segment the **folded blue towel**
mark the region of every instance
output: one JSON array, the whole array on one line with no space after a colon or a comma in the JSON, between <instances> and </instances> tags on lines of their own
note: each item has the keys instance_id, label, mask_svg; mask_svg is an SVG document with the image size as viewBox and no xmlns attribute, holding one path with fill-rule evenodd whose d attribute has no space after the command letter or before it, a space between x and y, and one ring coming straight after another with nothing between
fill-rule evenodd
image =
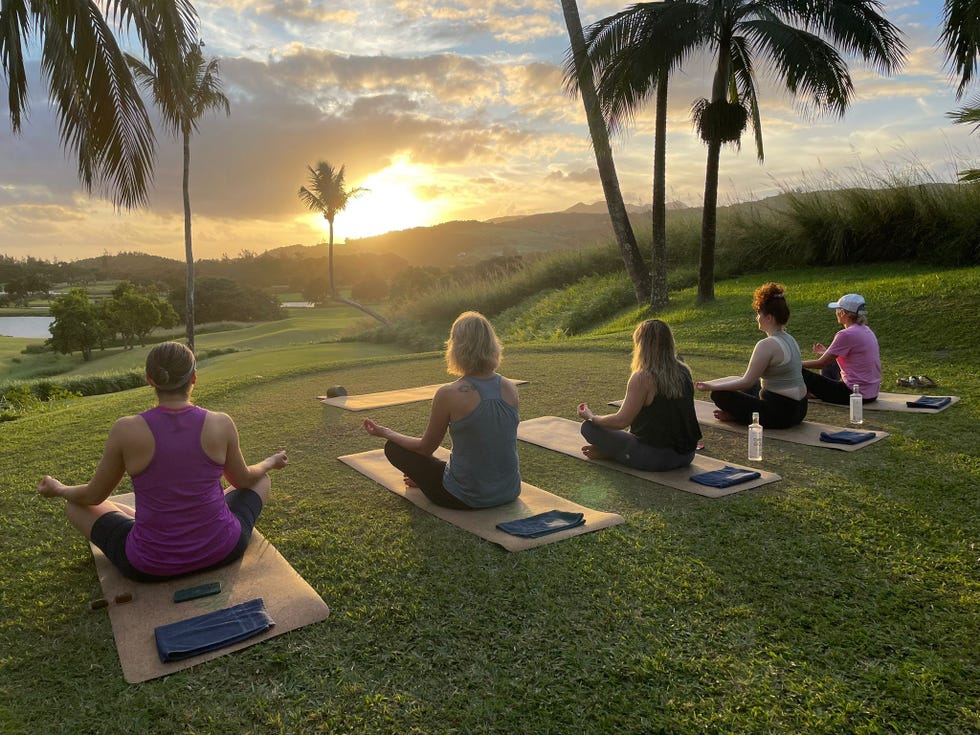
<instances>
[{"instance_id":1,"label":"folded blue towel","mask_svg":"<svg viewBox=\"0 0 980 735\"><path fill-rule=\"evenodd\" d=\"M923 408L940 409L950 404L952 399L947 396L923 396L914 401L907 401L906 406L912 408Z\"/></svg>"},{"instance_id":2,"label":"folded blue towel","mask_svg":"<svg viewBox=\"0 0 980 735\"><path fill-rule=\"evenodd\" d=\"M512 521L498 523L495 527L512 535L530 538L536 538L585 524L584 514L565 511L553 510L532 516Z\"/></svg>"},{"instance_id":3,"label":"folded blue towel","mask_svg":"<svg viewBox=\"0 0 980 735\"><path fill-rule=\"evenodd\" d=\"M159 655L162 662L176 661L223 648L263 632L273 626L274 622L266 611L261 597L240 604L155 628L155 637Z\"/></svg>"},{"instance_id":4,"label":"folded blue towel","mask_svg":"<svg viewBox=\"0 0 980 735\"><path fill-rule=\"evenodd\" d=\"M861 443L872 439L876 436L875 432L863 432L846 430L835 432L821 432L820 437L820 441L830 443L834 443L852 445Z\"/></svg>"},{"instance_id":5,"label":"folded blue towel","mask_svg":"<svg viewBox=\"0 0 980 735\"><path fill-rule=\"evenodd\" d=\"M696 475L692 475L689 479L697 483L707 486L719 488L723 488L757 479L761 477L761 473L757 471L741 469L726 465L724 468L718 470L706 472Z\"/></svg>"}]
</instances>

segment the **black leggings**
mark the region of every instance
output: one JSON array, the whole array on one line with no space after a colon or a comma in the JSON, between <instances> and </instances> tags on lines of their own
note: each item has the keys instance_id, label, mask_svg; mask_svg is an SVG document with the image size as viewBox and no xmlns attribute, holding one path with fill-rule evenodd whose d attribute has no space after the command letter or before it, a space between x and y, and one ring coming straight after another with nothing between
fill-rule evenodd
<instances>
[{"instance_id":1,"label":"black leggings","mask_svg":"<svg viewBox=\"0 0 980 735\"><path fill-rule=\"evenodd\" d=\"M840 373L838 369L837 373L838 377L836 380L827 376L825 371L820 374L807 370L803 370L803 378L809 393L818 399L827 403L839 405L849 405L851 388L839 379ZM873 403L877 398L863 398L862 403Z\"/></svg>"},{"instance_id":2,"label":"black leggings","mask_svg":"<svg viewBox=\"0 0 980 735\"><path fill-rule=\"evenodd\" d=\"M670 447L655 447L643 443L634 435L628 431L607 429L596 425L588 419L581 426L580 432L589 444L597 448L600 454L628 467L645 471L664 471L689 466L694 459L695 451L680 454Z\"/></svg>"},{"instance_id":3,"label":"black leggings","mask_svg":"<svg viewBox=\"0 0 980 735\"><path fill-rule=\"evenodd\" d=\"M474 510L446 490L443 484L443 476L447 463L430 455L423 455L404 448L391 441L387 441L384 447L385 454L390 463L411 479L431 502L442 507L461 510Z\"/></svg>"},{"instance_id":4,"label":"black leggings","mask_svg":"<svg viewBox=\"0 0 980 735\"><path fill-rule=\"evenodd\" d=\"M752 412L759 412L761 425L766 428L775 429L789 428L802 422L807 414L808 403L806 398L797 400L763 389L758 396L740 391L712 391L710 397L717 407L730 415L735 423L746 425L751 423Z\"/></svg>"}]
</instances>

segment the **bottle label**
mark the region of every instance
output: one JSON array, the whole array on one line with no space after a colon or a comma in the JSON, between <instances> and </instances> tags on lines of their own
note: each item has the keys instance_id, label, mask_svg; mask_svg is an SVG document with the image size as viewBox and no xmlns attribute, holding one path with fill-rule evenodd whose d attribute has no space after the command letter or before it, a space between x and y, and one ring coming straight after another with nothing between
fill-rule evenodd
<instances>
[{"instance_id":1,"label":"bottle label","mask_svg":"<svg viewBox=\"0 0 980 735\"><path fill-rule=\"evenodd\" d=\"M749 428L748 441L748 459L754 461L758 461L762 459L762 434L761 427L753 426Z\"/></svg>"}]
</instances>

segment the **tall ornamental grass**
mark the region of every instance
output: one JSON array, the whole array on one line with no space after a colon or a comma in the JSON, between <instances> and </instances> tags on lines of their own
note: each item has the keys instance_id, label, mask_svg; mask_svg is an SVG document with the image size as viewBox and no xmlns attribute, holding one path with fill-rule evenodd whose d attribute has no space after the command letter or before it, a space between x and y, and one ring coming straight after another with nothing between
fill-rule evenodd
<instances>
[{"instance_id":1,"label":"tall ornamental grass","mask_svg":"<svg viewBox=\"0 0 980 735\"><path fill-rule=\"evenodd\" d=\"M716 278L722 280L749 273L782 268L904 262L948 266L980 263L980 183L941 184L917 168L908 173L878 177L868 172L856 172L849 181L831 178L760 201L738 203L719 209ZM597 289L611 301L597 296L594 315L600 318L636 302L623 297L631 288L617 249L612 245L557 252L538 258L513 275L489 277L459 285L451 279L398 304L400 320L390 329L373 332L373 340L396 341L429 350L459 312L477 307L492 318L501 316L504 324L513 325L514 337L539 339L581 332L580 321L573 313L564 318L552 313L550 328L530 330L520 313L531 300L558 289ZM674 293L695 283L700 246L700 210L670 210L667 222L669 290ZM650 233L638 230L641 252L650 257ZM547 296L557 306L567 295Z\"/></svg>"}]
</instances>

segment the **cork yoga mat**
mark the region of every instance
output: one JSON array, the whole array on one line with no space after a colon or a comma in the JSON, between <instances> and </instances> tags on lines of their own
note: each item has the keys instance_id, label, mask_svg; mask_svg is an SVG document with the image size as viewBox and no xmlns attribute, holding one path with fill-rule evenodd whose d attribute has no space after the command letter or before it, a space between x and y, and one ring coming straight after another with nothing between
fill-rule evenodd
<instances>
[{"instance_id":1,"label":"cork yoga mat","mask_svg":"<svg viewBox=\"0 0 980 735\"><path fill-rule=\"evenodd\" d=\"M435 393L443 384L437 384L358 395L346 395L333 397L317 396L317 400L326 405L353 411L360 411L432 399ZM511 380L517 385L528 384L528 380Z\"/></svg>"},{"instance_id":2,"label":"cork yoga mat","mask_svg":"<svg viewBox=\"0 0 980 735\"><path fill-rule=\"evenodd\" d=\"M885 438L890 434L884 431L860 428L860 430L875 434L869 440L856 444L841 444L821 440L821 433L833 434L852 430L856 427L843 427L809 421L805 421L798 425L787 429L764 429L764 440L776 440L848 452L856 451L871 445ZM716 407L712 402L695 400L695 407L699 424L747 436L747 426L725 421L720 421L712 415Z\"/></svg>"},{"instance_id":3,"label":"cork yoga mat","mask_svg":"<svg viewBox=\"0 0 980 735\"><path fill-rule=\"evenodd\" d=\"M781 480L780 476L774 473L722 461L698 453L690 467L662 472L652 472L633 469L610 460L590 460L583 455L581 450L585 442L580 432L580 422L553 416L546 416L521 422L518 428L518 439L585 461L622 472L657 484L711 498L716 498ZM756 479L723 488L705 486L691 480L691 476L721 470L727 466L745 470L755 470L761 475Z\"/></svg>"},{"instance_id":4,"label":"cork yoga mat","mask_svg":"<svg viewBox=\"0 0 980 735\"><path fill-rule=\"evenodd\" d=\"M935 414L960 401L959 396L932 396L932 398L950 398L949 402L940 408L918 407L910 407L906 403L922 398L923 394L912 394L880 392L876 400L872 402L863 404L864 411L888 411L910 413L918 413ZM809 399L814 403L825 405L837 406L842 409L847 410L849 406L834 404L830 404L814 399Z\"/></svg>"},{"instance_id":5,"label":"cork yoga mat","mask_svg":"<svg viewBox=\"0 0 980 735\"><path fill-rule=\"evenodd\" d=\"M521 494L517 500L498 507L475 510L456 510L434 505L419 489L406 487L402 472L388 462L382 449L363 453L341 456L339 460L425 511L462 529L513 552L529 549L623 523L624 519L619 515L590 509L526 483L522 483ZM552 510L584 514L585 524L536 538L514 536L497 528L497 524L529 517ZM435 456L445 460L449 458L449 451L440 447Z\"/></svg>"},{"instance_id":6,"label":"cork yoga mat","mask_svg":"<svg viewBox=\"0 0 980 735\"><path fill-rule=\"evenodd\" d=\"M167 675L261 642L270 638L325 619L329 614L329 607L271 544L255 529L245 554L240 561L219 569L189 575L173 580L149 584L137 583L124 578L98 548L91 546L124 677L128 683L137 683ZM260 597L275 625L265 632L222 649L178 661L162 663L158 654L154 634L155 628L242 603ZM220 582L221 589L218 594L178 603L173 602L174 592L209 582ZM134 499L132 493L111 497L112 502L133 507ZM132 599L127 602L116 602L128 596Z\"/></svg>"}]
</instances>

